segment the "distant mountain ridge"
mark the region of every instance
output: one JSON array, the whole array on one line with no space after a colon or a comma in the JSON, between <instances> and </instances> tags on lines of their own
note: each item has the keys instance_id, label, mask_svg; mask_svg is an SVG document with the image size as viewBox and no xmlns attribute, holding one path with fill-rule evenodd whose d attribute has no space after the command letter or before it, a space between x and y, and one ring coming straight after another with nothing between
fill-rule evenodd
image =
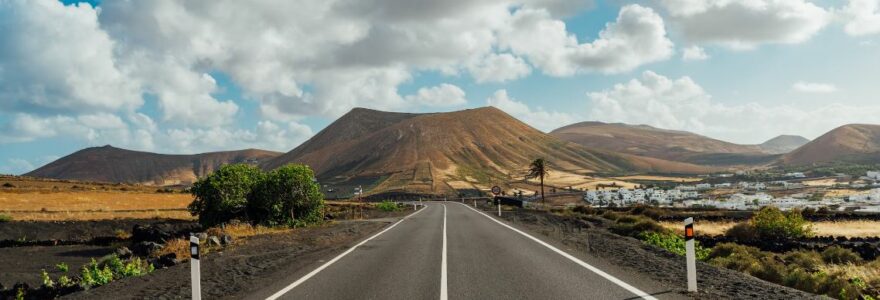
<instances>
[{"instance_id":1,"label":"distant mountain ridge","mask_svg":"<svg viewBox=\"0 0 880 300\"><path fill-rule=\"evenodd\" d=\"M108 146L94 147L81 150L59 159L24 175L34 177L88 181L134 183L160 186L192 183L199 178L209 174L224 164L239 163L246 163L257 164L263 161L277 156L282 153L255 149L250 149L235 151L214 152L188 155L172 155L128 150Z\"/></svg>"},{"instance_id":2,"label":"distant mountain ridge","mask_svg":"<svg viewBox=\"0 0 880 300\"><path fill-rule=\"evenodd\" d=\"M802 166L809 165L818 165L839 162L880 164L880 125L860 124L850 124L836 128L808 143L785 155L780 159L779 164L786 165Z\"/></svg>"},{"instance_id":3,"label":"distant mountain ridge","mask_svg":"<svg viewBox=\"0 0 880 300\"><path fill-rule=\"evenodd\" d=\"M810 140L804 137L795 135L780 135L765 142L756 146L766 152L772 154L783 154L788 153L810 142Z\"/></svg>"},{"instance_id":4,"label":"distant mountain ridge","mask_svg":"<svg viewBox=\"0 0 880 300\"><path fill-rule=\"evenodd\" d=\"M661 129L646 125L632 125L619 123L581 122L556 129L549 134L564 140L573 142L588 147L668 160L704 165L724 166L735 165L758 165L770 163L777 159L779 154L790 151L803 144L806 139L802 137L792 136L780 136L758 145L742 145L719 140L685 131Z\"/></svg>"},{"instance_id":5,"label":"distant mountain ridge","mask_svg":"<svg viewBox=\"0 0 880 300\"><path fill-rule=\"evenodd\" d=\"M375 185L375 191L395 191L419 193L446 193L465 185L485 185L521 176L532 159L544 157L554 169L576 172L616 172L640 170L652 170L668 172L699 172L704 169L693 165L590 149L560 140L535 129L492 106L446 113L411 114L387 112L357 108L338 119L312 138L293 150L261 165L265 169L272 169L288 163L303 163L312 167L322 182L357 182L366 186Z\"/></svg>"}]
</instances>

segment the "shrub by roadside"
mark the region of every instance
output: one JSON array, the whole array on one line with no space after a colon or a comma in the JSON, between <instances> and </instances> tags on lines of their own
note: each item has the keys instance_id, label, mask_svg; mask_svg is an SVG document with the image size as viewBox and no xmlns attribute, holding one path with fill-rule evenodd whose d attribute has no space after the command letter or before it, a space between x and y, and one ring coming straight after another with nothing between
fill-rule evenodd
<instances>
[{"instance_id":1,"label":"shrub by roadside","mask_svg":"<svg viewBox=\"0 0 880 300\"><path fill-rule=\"evenodd\" d=\"M0 214L0 223L9 222L10 222L14 219L10 216L5 214Z\"/></svg>"},{"instance_id":2,"label":"shrub by roadside","mask_svg":"<svg viewBox=\"0 0 880 300\"><path fill-rule=\"evenodd\" d=\"M381 202L376 204L376 208L383 211L387 212L391 212L400 210L401 208L395 203L389 200L385 200Z\"/></svg>"},{"instance_id":3,"label":"shrub by roadside","mask_svg":"<svg viewBox=\"0 0 880 300\"><path fill-rule=\"evenodd\" d=\"M199 217L199 222L206 227L218 225L234 220L246 221L255 224L274 226L302 226L322 221L323 195L311 169L304 165L290 164L266 173L251 165L240 164L236 165L226 165L210 175L196 182L191 190L195 199L189 207L190 212Z\"/></svg>"}]
</instances>

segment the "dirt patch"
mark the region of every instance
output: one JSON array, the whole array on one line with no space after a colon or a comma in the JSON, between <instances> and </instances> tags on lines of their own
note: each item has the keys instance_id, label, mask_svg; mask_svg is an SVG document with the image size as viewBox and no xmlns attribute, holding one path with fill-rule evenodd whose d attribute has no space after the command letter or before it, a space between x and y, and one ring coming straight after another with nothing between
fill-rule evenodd
<instances>
[{"instance_id":1,"label":"dirt patch","mask_svg":"<svg viewBox=\"0 0 880 300\"><path fill-rule=\"evenodd\" d=\"M319 227L296 229L288 233L255 236L247 238L244 243L222 251L204 255L202 261L202 281L203 299L241 299L268 283L283 279L293 270L298 270L333 253L338 252L354 242L380 230L393 220L380 221L345 221ZM68 295L62 298L77 299L165 299L190 298L189 282L190 274L189 263L184 263L140 277L116 281L101 287Z\"/></svg>"},{"instance_id":2,"label":"dirt patch","mask_svg":"<svg viewBox=\"0 0 880 300\"><path fill-rule=\"evenodd\" d=\"M681 294L686 294L685 260L680 257L661 249L646 245L634 238L619 236L608 231L609 221L591 216L586 218L566 217L555 215L545 212L518 209L502 215L505 219L554 241L560 242L574 249L602 259L609 263L635 273L646 276L667 286L675 292ZM706 299L796 299L819 298L818 296L774 284L730 270L720 268L701 262L697 262L699 293L696 297Z\"/></svg>"}]
</instances>

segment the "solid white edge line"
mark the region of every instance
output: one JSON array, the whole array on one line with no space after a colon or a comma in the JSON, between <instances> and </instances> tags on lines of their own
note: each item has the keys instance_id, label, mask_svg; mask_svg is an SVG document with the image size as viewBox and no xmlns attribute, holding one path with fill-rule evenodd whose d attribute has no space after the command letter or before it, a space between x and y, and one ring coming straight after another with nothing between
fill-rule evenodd
<instances>
[{"instance_id":1,"label":"solid white edge line","mask_svg":"<svg viewBox=\"0 0 880 300\"><path fill-rule=\"evenodd\" d=\"M353 251L360 246L382 234L393 228L407 219L425 210L423 206L423 208L407 216L395 223L376 234L362 241L351 248L330 260L316 269L297 280L291 284L272 295L266 298L266 300L273 300L277 299L294 288L306 281Z\"/></svg>"},{"instance_id":2,"label":"solid white edge line","mask_svg":"<svg viewBox=\"0 0 880 300\"><path fill-rule=\"evenodd\" d=\"M441 283L440 300L448 300L447 279L447 217L447 209L444 203L443 205L444 210L443 227L443 243L442 254L441 277Z\"/></svg>"},{"instance_id":3,"label":"solid white edge line","mask_svg":"<svg viewBox=\"0 0 880 300\"><path fill-rule=\"evenodd\" d=\"M465 205L464 206L505 227L526 237L538 243L583 267L612 282L641 298L651 300L657 300L656 298L645 292L591 265L543 241L489 216L488 215L469 206Z\"/></svg>"}]
</instances>

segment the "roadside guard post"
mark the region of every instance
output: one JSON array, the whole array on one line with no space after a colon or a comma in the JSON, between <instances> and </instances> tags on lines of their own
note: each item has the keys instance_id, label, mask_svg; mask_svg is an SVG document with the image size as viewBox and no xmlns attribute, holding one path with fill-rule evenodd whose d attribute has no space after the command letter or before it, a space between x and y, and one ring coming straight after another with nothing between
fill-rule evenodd
<instances>
[{"instance_id":1,"label":"roadside guard post","mask_svg":"<svg viewBox=\"0 0 880 300\"><path fill-rule=\"evenodd\" d=\"M501 203L500 198L498 198L502 191L500 187L498 186L494 186L491 188L491 192L495 195L495 199L494 199L496 202L498 210L498 215L500 218L501 214Z\"/></svg>"},{"instance_id":2,"label":"roadside guard post","mask_svg":"<svg viewBox=\"0 0 880 300\"><path fill-rule=\"evenodd\" d=\"M200 257L199 240L197 236L191 235L190 238L191 270L192 292L192 300L201 300L200 283Z\"/></svg>"},{"instance_id":3,"label":"roadside guard post","mask_svg":"<svg viewBox=\"0 0 880 300\"><path fill-rule=\"evenodd\" d=\"M686 252L687 278L688 282L688 292L697 292L696 268L695 261L695 243L694 236L693 217L684 220L685 230Z\"/></svg>"}]
</instances>

